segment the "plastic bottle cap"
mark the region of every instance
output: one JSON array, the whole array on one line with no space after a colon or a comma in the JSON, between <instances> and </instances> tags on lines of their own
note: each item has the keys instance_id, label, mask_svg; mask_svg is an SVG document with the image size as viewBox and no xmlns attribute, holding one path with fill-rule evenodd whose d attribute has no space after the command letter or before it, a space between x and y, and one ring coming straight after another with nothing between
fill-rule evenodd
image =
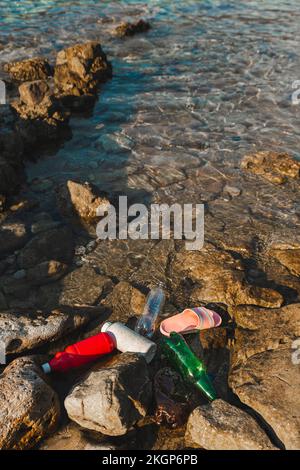
<instances>
[{"instance_id":1,"label":"plastic bottle cap","mask_svg":"<svg viewBox=\"0 0 300 470\"><path fill-rule=\"evenodd\" d=\"M101 330L101 332L106 332L108 328L112 325L112 322L105 322L102 327Z\"/></svg>"},{"instance_id":2,"label":"plastic bottle cap","mask_svg":"<svg viewBox=\"0 0 300 470\"><path fill-rule=\"evenodd\" d=\"M43 371L45 374L49 374L51 372L51 368L49 363L44 363L41 367Z\"/></svg>"}]
</instances>

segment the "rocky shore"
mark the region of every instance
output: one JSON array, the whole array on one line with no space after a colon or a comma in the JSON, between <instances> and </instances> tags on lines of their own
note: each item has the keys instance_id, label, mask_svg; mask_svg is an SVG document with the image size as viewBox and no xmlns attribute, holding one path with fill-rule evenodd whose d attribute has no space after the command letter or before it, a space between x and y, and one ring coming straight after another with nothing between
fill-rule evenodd
<instances>
[{"instance_id":1,"label":"rocky shore","mask_svg":"<svg viewBox=\"0 0 300 470\"><path fill-rule=\"evenodd\" d=\"M186 251L184 243L178 240L137 240L96 241L95 236L96 208L113 200L114 195L105 193L91 182L71 181L45 190L53 192L56 201L53 215L42 211L39 200L27 198L22 190L26 160L41 151L41 147L62 142L70 135L69 117L94 105L102 83L112 78L112 67L99 42L87 42L60 51L53 66L43 57L5 65L5 69L18 92L18 97L0 109L0 339L5 344L9 364L1 367L0 384L0 449L187 449L300 449L300 428L299 365L292 362L293 342L300 337L300 240L299 229L300 163L288 154L265 151L245 156L238 166L229 161L224 164L201 159L191 167L178 172L177 176L147 173L134 175L152 188L151 203L205 203L205 247L199 251ZM149 366L135 354L116 354L104 361L62 377L58 375L45 376L38 365L72 342L98 332L105 320L124 322L131 326L142 311L148 288L160 281L166 286L167 301L164 317L183 310L186 306L203 305L214 308L222 317L222 327L187 336L189 346L205 362L220 398L211 404L175 379L173 405L184 421L160 420L157 373L163 378L169 365L160 352ZM119 27L117 35L131 36L133 27ZM148 30L145 24L138 24L136 33Z\"/></svg>"}]
</instances>

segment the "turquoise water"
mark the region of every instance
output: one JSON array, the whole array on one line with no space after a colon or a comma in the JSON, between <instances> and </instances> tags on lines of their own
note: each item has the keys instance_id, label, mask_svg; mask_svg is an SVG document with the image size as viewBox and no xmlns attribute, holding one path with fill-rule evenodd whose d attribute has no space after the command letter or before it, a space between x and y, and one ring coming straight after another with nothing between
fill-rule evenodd
<instances>
[{"instance_id":1,"label":"turquoise water","mask_svg":"<svg viewBox=\"0 0 300 470\"><path fill-rule=\"evenodd\" d=\"M180 180L188 169L199 164L200 159L227 164L237 163L246 152L257 150L284 150L299 155L300 106L292 105L293 82L300 79L300 6L298 1L267 0L263 1L168 1L164 0L136 1L91 1L14 1L0 0L0 63L42 54L53 61L56 51L68 45L90 39L99 39L113 64L114 76L102 89L91 118L72 118L73 137L54 155L43 156L37 163L28 165L28 181L47 177L53 185L70 177L92 180L104 189L120 190L141 189L151 192L159 186ZM134 20L142 17L151 21L153 28L149 33L123 41L112 37L110 32L122 20Z\"/></svg>"}]
</instances>

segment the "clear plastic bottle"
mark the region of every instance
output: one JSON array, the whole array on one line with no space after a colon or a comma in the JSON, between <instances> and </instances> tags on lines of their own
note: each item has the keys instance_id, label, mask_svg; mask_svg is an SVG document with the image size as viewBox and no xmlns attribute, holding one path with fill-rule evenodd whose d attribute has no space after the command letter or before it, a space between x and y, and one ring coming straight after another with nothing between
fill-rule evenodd
<instances>
[{"instance_id":1,"label":"clear plastic bottle","mask_svg":"<svg viewBox=\"0 0 300 470\"><path fill-rule=\"evenodd\" d=\"M161 283L158 287L152 288L147 298L143 313L137 322L135 327L135 331L141 335L150 338L154 335L156 321L163 308L165 301L165 294L162 287Z\"/></svg>"}]
</instances>

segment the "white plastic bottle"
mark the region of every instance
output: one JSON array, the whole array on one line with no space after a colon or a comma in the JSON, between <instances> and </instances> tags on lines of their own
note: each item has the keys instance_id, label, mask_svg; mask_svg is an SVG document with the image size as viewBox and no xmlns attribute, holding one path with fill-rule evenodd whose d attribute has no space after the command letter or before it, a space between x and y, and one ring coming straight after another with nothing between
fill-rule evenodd
<instances>
[{"instance_id":1,"label":"white plastic bottle","mask_svg":"<svg viewBox=\"0 0 300 470\"><path fill-rule=\"evenodd\" d=\"M111 337L117 349L122 352L131 352L138 353L144 356L147 363L150 363L154 357L157 349L157 345L153 342L146 338L140 335L123 324L124 323L118 322L113 323L111 322L107 322L102 325L101 332L108 333Z\"/></svg>"}]
</instances>

